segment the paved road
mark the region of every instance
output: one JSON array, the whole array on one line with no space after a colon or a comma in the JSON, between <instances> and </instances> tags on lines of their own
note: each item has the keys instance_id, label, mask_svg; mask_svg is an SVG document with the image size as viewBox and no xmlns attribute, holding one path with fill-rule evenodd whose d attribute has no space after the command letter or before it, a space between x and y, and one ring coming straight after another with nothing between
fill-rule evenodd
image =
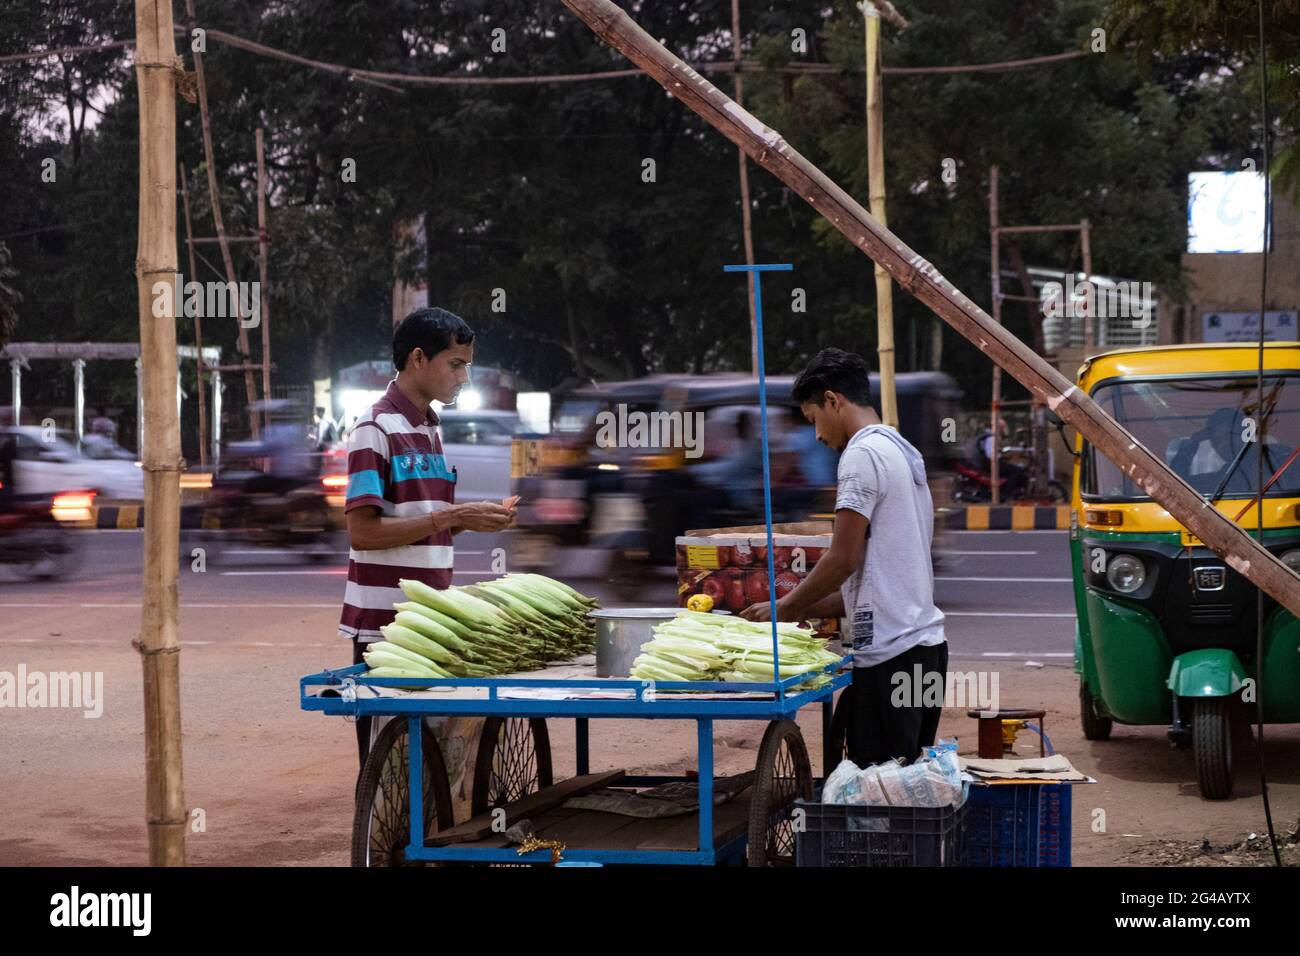
<instances>
[{"instance_id":1,"label":"paved road","mask_svg":"<svg viewBox=\"0 0 1300 956\"><path fill-rule=\"evenodd\" d=\"M948 616L948 634L953 658L1004 658L1059 663L1070 661L1074 626L1066 532L962 532L954 535L954 558L937 574L937 601ZM302 644L330 640L342 593L347 558L340 540L337 550L315 565L300 556L232 545L222 561L212 561L201 574L183 564L181 581L183 639L210 641L239 640L242 622L284 616L283 641ZM0 582L0 642L66 640L114 642L133 634L138 622L142 537L139 531L87 531L85 560L73 580L35 583L9 579ZM493 560L509 557L512 534L487 535L467 533L458 537L456 581L463 583L494 576ZM671 571L650 578L635 604L675 605ZM571 577L561 568L551 572L602 599L606 605L622 603L599 580ZM68 620L86 621L87 610L98 625L90 637L81 628L65 629Z\"/></svg>"}]
</instances>

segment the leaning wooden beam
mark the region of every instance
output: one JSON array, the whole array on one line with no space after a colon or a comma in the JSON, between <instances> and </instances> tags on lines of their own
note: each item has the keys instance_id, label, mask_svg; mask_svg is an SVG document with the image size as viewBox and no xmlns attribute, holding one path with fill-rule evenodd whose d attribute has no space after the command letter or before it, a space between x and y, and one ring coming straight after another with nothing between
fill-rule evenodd
<instances>
[{"instance_id":1,"label":"leaning wooden beam","mask_svg":"<svg viewBox=\"0 0 1300 956\"><path fill-rule=\"evenodd\" d=\"M1080 433L1204 543L1225 559L1226 563L1300 617L1300 578L1204 499L1074 385L1024 343L996 323L922 257L915 253L780 136L738 105L641 28L611 0L564 0L565 4L596 33L791 188L909 292L957 330Z\"/></svg>"}]
</instances>

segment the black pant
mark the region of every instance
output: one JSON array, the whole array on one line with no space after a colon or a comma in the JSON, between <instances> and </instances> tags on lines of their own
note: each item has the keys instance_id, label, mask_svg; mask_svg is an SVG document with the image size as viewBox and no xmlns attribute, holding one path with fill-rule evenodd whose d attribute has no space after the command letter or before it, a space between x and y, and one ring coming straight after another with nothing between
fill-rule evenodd
<instances>
[{"instance_id":1,"label":"black pant","mask_svg":"<svg viewBox=\"0 0 1300 956\"><path fill-rule=\"evenodd\" d=\"M359 716L356 722L356 730L359 750L360 764L363 770L369 751L373 716ZM353 640L353 664L363 663L363 654L367 645L359 641Z\"/></svg>"},{"instance_id":2,"label":"black pant","mask_svg":"<svg viewBox=\"0 0 1300 956\"><path fill-rule=\"evenodd\" d=\"M845 692L851 696L846 737L850 759L860 767L897 758L911 762L919 757L923 747L933 744L941 716L949 647L945 642L935 646L917 646L883 663L868 667L854 667L852 684ZM928 684L916 687L916 664L921 665L922 682L935 680L924 676L937 671L939 706L926 705L923 692ZM896 680L894 674L904 674L907 680Z\"/></svg>"}]
</instances>

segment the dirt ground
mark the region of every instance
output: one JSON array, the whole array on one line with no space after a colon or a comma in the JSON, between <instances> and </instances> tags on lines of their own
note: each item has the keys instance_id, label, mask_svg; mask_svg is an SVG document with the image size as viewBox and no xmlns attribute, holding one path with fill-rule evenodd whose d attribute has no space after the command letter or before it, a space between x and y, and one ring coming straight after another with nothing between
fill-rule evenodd
<instances>
[{"instance_id":1,"label":"dirt ground","mask_svg":"<svg viewBox=\"0 0 1300 956\"><path fill-rule=\"evenodd\" d=\"M188 837L189 861L199 865L346 865L356 760L353 730L344 720L298 710L297 680L306 673L345 663L346 644L333 640L294 644L258 639L258 624L248 620L239 640L186 647L182 655L186 803L203 811L206 829ZM97 720L69 710L11 710L4 712L0 751L5 783L0 798L0 865L139 865L146 864L140 664L124 641L93 640L94 633L121 634L121 629L82 620L76 629L92 640L57 646L0 642L0 669L103 670L105 677L105 711ZM1096 744L1083 740L1076 715L1075 678L1068 665L1033 668L1001 664L1001 704L1047 708L1046 729L1057 749L1099 782L1073 790L1073 860L1075 865L1252 865L1268 857L1257 771L1247 738L1240 742L1236 793L1228 801L1208 802L1197 795L1191 754L1169 748L1162 728L1117 728L1111 741ZM634 771L681 771L694 765L694 726L684 721L592 721L592 769L622 766ZM1267 727L1266 753L1275 826L1284 841L1300 816L1300 726ZM726 774L752 768L763 725L731 721L715 724L717 771ZM556 779L573 774L572 722L551 721ZM945 712L940 735L959 737L962 752L974 749L976 722L956 710ZM809 709L800 718L816 771L820 769L820 712ZM1035 751L1037 737L1025 733L1017 745L1022 754ZM1290 863L1300 863L1300 849L1291 841L1284 852Z\"/></svg>"}]
</instances>

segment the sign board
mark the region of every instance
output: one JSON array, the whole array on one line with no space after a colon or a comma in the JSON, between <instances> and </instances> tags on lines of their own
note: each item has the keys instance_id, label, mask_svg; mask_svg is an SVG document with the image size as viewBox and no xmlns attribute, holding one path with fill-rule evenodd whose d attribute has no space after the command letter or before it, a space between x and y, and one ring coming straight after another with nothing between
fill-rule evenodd
<instances>
[{"instance_id":1,"label":"sign board","mask_svg":"<svg viewBox=\"0 0 1300 956\"><path fill-rule=\"evenodd\" d=\"M1203 342L1253 342L1259 340L1259 312L1211 312L1202 316ZM1267 311L1264 316L1264 341L1297 341L1300 337L1296 330L1297 311Z\"/></svg>"}]
</instances>

